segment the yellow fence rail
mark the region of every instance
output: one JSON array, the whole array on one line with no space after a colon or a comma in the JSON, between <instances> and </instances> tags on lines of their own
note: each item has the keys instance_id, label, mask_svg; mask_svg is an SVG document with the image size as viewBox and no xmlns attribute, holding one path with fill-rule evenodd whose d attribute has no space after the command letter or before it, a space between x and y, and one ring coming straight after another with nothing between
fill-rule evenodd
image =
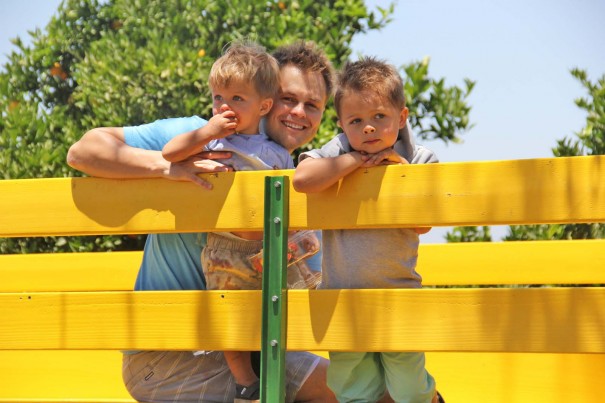
<instances>
[{"instance_id":1,"label":"yellow fence rail","mask_svg":"<svg viewBox=\"0 0 605 403\"><path fill-rule=\"evenodd\" d=\"M604 283L605 240L441 245L421 245L418 269L428 286L462 285L471 287L412 290L361 290L289 291L288 349L297 350L428 350L427 362L448 402L590 401L600 399L599 383L605 376L605 288L593 285ZM140 259L140 251L126 253L0 256L0 401L131 401L119 380L119 349L254 349L260 346L260 292L156 292L134 293L130 291ZM290 191L290 222L292 228L343 228L605 222L605 157L576 157L570 158L382 167L358 171L322 194L305 195ZM190 184L158 180L109 180L88 178L0 181L0 237L261 229L263 220L263 190L265 171L208 175L216 189L209 192ZM518 284L586 285L579 287L511 287L479 288L475 285L513 285ZM100 378L106 381L103 388L93 386ZM292 174L278 170L271 175ZM238 334L257 335L243 339ZM87 371L92 362L99 366Z\"/></svg>"},{"instance_id":2,"label":"yellow fence rail","mask_svg":"<svg viewBox=\"0 0 605 403\"><path fill-rule=\"evenodd\" d=\"M294 229L307 228L321 229L383 227L526 224L605 221L605 156L546 159L416 165L376 168L360 170L344 179L341 184L319 194L307 195L290 191L290 227ZM268 172L234 172L207 176L216 188L210 192L189 183L172 182L159 179L131 180L115 180L84 178L29 180L8 180L0 182L0 236L13 237L22 236L103 234L165 232L229 231L248 229L262 230L264 178ZM288 175L288 171L270 171L271 175Z\"/></svg>"},{"instance_id":3,"label":"yellow fence rail","mask_svg":"<svg viewBox=\"0 0 605 403\"><path fill-rule=\"evenodd\" d=\"M471 285L575 284L597 284L605 281L605 240L580 240L572 241L491 242L436 244L421 244L419 248L419 259L417 269L422 274L424 286ZM21 255L0 255L0 292L75 291L131 291L142 259L142 252L33 254Z\"/></svg>"}]
</instances>

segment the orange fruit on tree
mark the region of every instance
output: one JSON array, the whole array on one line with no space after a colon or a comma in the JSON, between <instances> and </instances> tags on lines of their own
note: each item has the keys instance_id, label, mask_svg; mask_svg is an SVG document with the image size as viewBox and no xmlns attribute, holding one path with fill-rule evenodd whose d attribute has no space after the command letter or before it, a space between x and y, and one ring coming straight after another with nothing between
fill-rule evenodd
<instances>
[{"instance_id":1,"label":"orange fruit on tree","mask_svg":"<svg viewBox=\"0 0 605 403\"><path fill-rule=\"evenodd\" d=\"M51 76L61 78L59 79L66 80L68 76L66 72L63 69L60 63L56 61L50 69L50 72Z\"/></svg>"}]
</instances>

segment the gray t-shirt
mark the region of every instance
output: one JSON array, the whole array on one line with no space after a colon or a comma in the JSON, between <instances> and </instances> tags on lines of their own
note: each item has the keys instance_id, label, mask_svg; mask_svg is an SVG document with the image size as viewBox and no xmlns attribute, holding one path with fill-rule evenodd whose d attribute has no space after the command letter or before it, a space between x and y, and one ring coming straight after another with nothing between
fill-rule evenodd
<instances>
[{"instance_id":1,"label":"gray t-shirt","mask_svg":"<svg viewBox=\"0 0 605 403\"><path fill-rule=\"evenodd\" d=\"M421 277L415 270L418 255L419 235L411 229L397 228L382 229L324 230L322 245L323 254L322 267L322 281L320 289L389 288L421 288ZM412 139L410 127L400 130L399 138L393 148L411 163L428 163L439 162L434 153L423 146L415 145ZM298 159L335 157L353 151L344 133L340 134L321 148L302 153Z\"/></svg>"}]
</instances>

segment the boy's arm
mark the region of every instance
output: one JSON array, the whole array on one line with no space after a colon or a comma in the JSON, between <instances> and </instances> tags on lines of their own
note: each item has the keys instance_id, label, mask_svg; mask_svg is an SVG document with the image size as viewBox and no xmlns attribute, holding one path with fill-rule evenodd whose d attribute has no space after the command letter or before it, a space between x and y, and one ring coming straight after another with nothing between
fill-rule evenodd
<instances>
[{"instance_id":1,"label":"boy's arm","mask_svg":"<svg viewBox=\"0 0 605 403\"><path fill-rule=\"evenodd\" d=\"M205 126L176 136L167 143L162 150L162 155L167 161L174 162L179 162L184 160L203 151L203 147L214 139L223 138L234 133L237 125L235 118L235 114L231 111L227 111L214 115Z\"/></svg>"},{"instance_id":2,"label":"boy's arm","mask_svg":"<svg viewBox=\"0 0 605 403\"><path fill-rule=\"evenodd\" d=\"M293 179L293 186L296 191L306 193L310 193L321 192L336 183L342 178L361 166L364 162L362 156L359 152L355 151L334 157L319 158L307 157L300 162L295 171Z\"/></svg>"},{"instance_id":3,"label":"boy's arm","mask_svg":"<svg viewBox=\"0 0 605 403\"><path fill-rule=\"evenodd\" d=\"M210 142L213 138L212 130L209 130L209 124L201 128L188 132L176 136L167 143L163 148L161 153L164 159L170 162L179 162L184 160L191 156L203 151L203 147Z\"/></svg>"}]
</instances>

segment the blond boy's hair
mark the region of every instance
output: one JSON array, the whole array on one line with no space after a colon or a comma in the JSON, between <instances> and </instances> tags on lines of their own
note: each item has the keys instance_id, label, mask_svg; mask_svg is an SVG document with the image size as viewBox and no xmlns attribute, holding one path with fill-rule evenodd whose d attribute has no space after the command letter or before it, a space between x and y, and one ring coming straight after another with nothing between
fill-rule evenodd
<instances>
[{"instance_id":1,"label":"blond boy's hair","mask_svg":"<svg viewBox=\"0 0 605 403\"><path fill-rule=\"evenodd\" d=\"M222 56L217 59L212 66L209 77L208 83L211 88L220 87L228 87L233 84L237 85L243 83L252 83L258 94L263 98L271 98L278 92L280 87L279 78L279 66L275 58L266 52L265 48L251 41L239 41L231 44L225 51Z\"/></svg>"},{"instance_id":2,"label":"blond boy's hair","mask_svg":"<svg viewBox=\"0 0 605 403\"><path fill-rule=\"evenodd\" d=\"M347 62L338 75L338 82L334 100L337 113L340 114L340 108L343 97L347 95L347 92L369 92L388 100L394 106L401 109L405 107L405 98L402 79L395 67L381 60L371 57L363 57L355 62Z\"/></svg>"}]
</instances>

